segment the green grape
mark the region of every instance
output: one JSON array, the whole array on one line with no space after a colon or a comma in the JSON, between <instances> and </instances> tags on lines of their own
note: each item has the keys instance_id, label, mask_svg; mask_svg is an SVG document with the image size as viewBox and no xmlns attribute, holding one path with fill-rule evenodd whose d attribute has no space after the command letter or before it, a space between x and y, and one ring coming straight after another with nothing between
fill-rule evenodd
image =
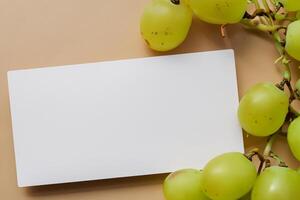
<instances>
[{"instance_id":1,"label":"green grape","mask_svg":"<svg viewBox=\"0 0 300 200\"><path fill-rule=\"evenodd\" d=\"M298 119L293 120L293 122L289 125L287 139L288 139L288 143L291 150L295 158L300 161L300 117L296 118Z\"/></svg>"},{"instance_id":2,"label":"green grape","mask_svg":"<svg viewBox=\"0 0 300 200\"><path fill-rule=\"evenodd\" d=\"M140 26L140 30L143 37L151 49L159 51L167 51L175 48L181 44L185 39L187 35L191 25L192 19L192 11L184 3L180 2L177 4L171 2L171 0L153 0L145 9L141 19Z\"/></svg>"},{"instance_id":3,"label":"green grape","mask_svg":"<svg viewBox=\"0 0 300 200\"><path fill-rule=\"evenodd\" d=\"M289 12L293 11L297 11L300 10L300 1L298 0L280 0L280 1L284 6L285 10Z\"/></svg>"},{"instance_id":4,"label":"green grape","mask_svg":"<svg viewBox=\"0 0 300 200\"><path fill-rule=\"evenodd\" d=\"M214 200L231 200L238 199L242 197L248 193L251 189L255 181L257 175L255 166L241 153L235 152L226 153L216 157L207 163L203 171L202 188L204 193L210 198Z\"/></svg>"},{"instance_id":5,"label":"green grape","mask_svg":"<svg viewBox=\"0 0 300 200\"><path fill-rule=\"evenodd\" d=\"M246 11L247 5L247 0L189 0L188 3L189 5L197 16L202 20L209 23L216 24L230 24L237 23L241 20L244 15Z\"/></svg>"},{"instance_id":6,"label":"green grape","mask_svg":"<svg viewBox=\"0 0 300 200\"><path fill-rule=\"evenodd\" d=\"M290 24L288 26L286 38L286 44L285 48L289 55L296 59L300 61L300 20L296 20L298 21L293 22ZM300 0L299 1L300 3Z\"/></svg>"},{"instance_id":7,"label":"green grape","mask_svg":"<svg viewBox=\"0 0 300 200\"><path fill-rule=\"evenodd\" d=\"M164 195L166 199L167 200L208 200L210 199L206 197L202 191L201 187L202 181L202 171L194 169L183 169L170 174L165 180L163 186Z\"/></svg>"},{"instance_id":8,"label":"green grape","mask_svg":"<svg viewBox=\"0 0 300 200\"><path fill-rule=\"evenodd\" d=\"M282 91L274 85L270 83L259 83L249 89L241 100L238 110L238 115L240 123L244 130L250 134L256 136L268 136L276 132L282 125L288 112L289 103L289 99L287 95Z\"/></svg>"},{"instance_id":9,"label":"green grape","mask_svg":"<svg viewBox=\"0 0 300 200\"><path fill-rule=\"evenodd\" d=\"M261 173L257 179L253 188L252 193L251 199L254 200L299 200L300 196L300 174L293 170L288 168L279 167L275 166L276 167L271 167L266 169Z\"/></svg>"}]
</instances>

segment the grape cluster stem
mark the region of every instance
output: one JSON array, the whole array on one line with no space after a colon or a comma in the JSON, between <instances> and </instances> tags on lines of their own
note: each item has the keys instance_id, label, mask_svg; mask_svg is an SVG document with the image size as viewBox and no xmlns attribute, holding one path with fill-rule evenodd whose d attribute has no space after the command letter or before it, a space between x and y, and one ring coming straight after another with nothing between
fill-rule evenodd
<instances>
[{"instance_id":1,"label":"grape cluster stem","mask_svg":"<svg viewBox=\"0 0 300 200\"><path fill-rule=\"evenodd\" d=\"M246 154L244 155L251 161L253 161L253 157L255 156L259 159L258 174L259 174L266 168L270 167L271 165L271 160L274 160L277 164L279 166L284 167L288 167L288 166L277 154L272 151L272 147L276 139L279 134L279 132L277 132L269 137L268 140L268 141L263 152L263 154L261 154L258 148L255 148L250 151Z\"/></svg>"},{"instance_id":2,"label":"grape cluster stem","mask_svg":"<svg viewBox=\"0 0 300 200\"><path fill-rule=\"evenodd\" d=\"M285 125L300 115L300 114L292 105L293 100L300 100L300 91L293 89L291 82L292 79L291 74L290 65L291 61L287 54L285 50L286 39L285 38L287 30L287 24L292 22L296 20L296 18L292 16L288 16L285 12L281 3L277 0L249 0L250 4L256 9L247 11L244 16L240 23L247 29L252 29L257 30L261 32L267 33L273 40L276 48L280 56L274 63L275 65L280 64L281 73L283 78L281 82L275 85L281 90L284 91L286 86L287 90L288 89L290 97L289 100L289 111L286 118L284 125L275 133L268 138L263 154L260 153L258 148L254 148L245 155L251 161L254 156L257 156L260 162L258 169L258 174L260 174L263 169L271 166L271 160L275 161L278 165L284 167L288 167L286 163L275 153L272 151L272 147L278 135L285 135L283 131ZM222 37L224 34L224 26L222 26L221 29Z\"/></svg>"}]
</instances>

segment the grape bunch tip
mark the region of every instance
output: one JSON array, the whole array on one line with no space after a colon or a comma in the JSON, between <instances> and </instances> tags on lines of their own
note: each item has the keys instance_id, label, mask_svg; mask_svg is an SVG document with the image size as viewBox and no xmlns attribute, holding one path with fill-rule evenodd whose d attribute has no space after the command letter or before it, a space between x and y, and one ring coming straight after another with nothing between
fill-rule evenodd
<instances>
[{"instance_id":1,"label":"grape bunch tip","mask_svg":"<svg viewBox=\"0 0 300 200\"><path fill-rule=\"evenodd\" d=\"M182 169L168 175L163 184L163 192L166 200L300 200L300 170L291 169L283 159L273 151L272 146L278 137L286 137L288 145L294 157L300 162L300 112L295 109L292 103L300 100L300 79L293 84L292 78L291 63L299 64L300 58L300 0L151 0L145 8L140 23L140 31L149 48L158 51L168 51L174 49L183 43L188 35L194 16L207 23L221 25L221 36L225 35L225 26L240 24L250 30L257 30L270 36L279 55L274 63L279 66L282 76L282 81L276 84L267 82L259 83L251 87L241 99L237 113L240 124L246 134L258 137L267 137L267 144L263 150L255 148L246 153L234 152L225 153L217 156L208 162L202 170L196 169ZM252 161L257 157L258 163Z\"/></svg>"}]
</instances>

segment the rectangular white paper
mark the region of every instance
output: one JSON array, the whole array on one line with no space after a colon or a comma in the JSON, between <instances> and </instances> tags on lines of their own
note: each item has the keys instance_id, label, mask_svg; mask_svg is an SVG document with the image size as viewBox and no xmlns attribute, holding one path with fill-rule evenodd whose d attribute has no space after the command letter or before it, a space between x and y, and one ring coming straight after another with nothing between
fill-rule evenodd
<instances>
[{"instance_id":1,"label":"rectangular white paper","mask_svg":"<svg viewBox=\"0 0 300 200\"><path fill-rule=\"evenodd\" d=\"M9 88L18 183L19 187L112 178L153 174L169 172L183 168L201 168L212 156L229 151L243 151L242 133L238 123L236 114L238 103L238 96L234 56L232 49L220 51L207 52L103 62L64 66L12 71L8 72Z\"/></svg>"}]
</instances>

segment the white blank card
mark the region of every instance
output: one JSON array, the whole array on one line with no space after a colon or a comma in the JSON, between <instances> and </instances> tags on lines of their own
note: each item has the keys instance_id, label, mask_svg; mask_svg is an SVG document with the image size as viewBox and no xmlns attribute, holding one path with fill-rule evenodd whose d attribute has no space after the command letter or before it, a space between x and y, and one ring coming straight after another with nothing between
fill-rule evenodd
<instances>
[{"instance_id":1,"label":"white blank card","mask_svg":"<svg viewBox=\"0 0 300 200\"><path fill-rule=\"evenodd\" d=\"M170 172L182 168L202 168L206 162L215 155L229 151L243 151L242 133L237 120L236 112L238 104L238 97L234 56L233 50L207 52L103 62L64 66L12 71L8 72L9 89L18 184L20 187L111 178L145 175Z\"/></svg>"}]
</instances>

